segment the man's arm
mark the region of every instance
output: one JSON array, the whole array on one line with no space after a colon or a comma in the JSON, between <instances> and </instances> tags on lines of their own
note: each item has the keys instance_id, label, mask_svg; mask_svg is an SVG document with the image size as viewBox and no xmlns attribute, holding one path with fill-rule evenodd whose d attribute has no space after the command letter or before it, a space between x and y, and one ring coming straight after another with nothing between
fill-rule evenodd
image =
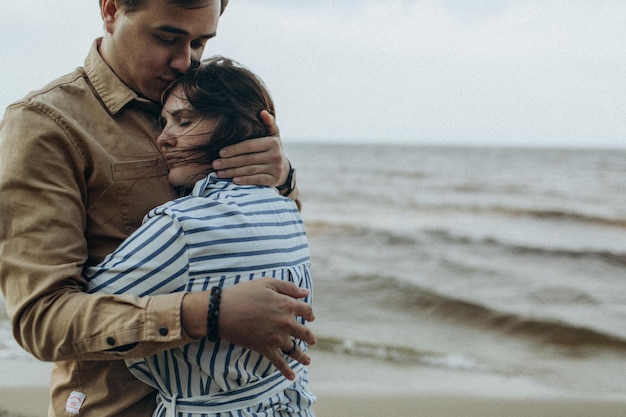
<instances>
[{"instance_id":1,"label":"man's arm","mask_svg":"<svg viewBox=\"0 0 626 417\"><path fill-rule=\"evenodd\" d=\"M94 204L96 197L88 192L88 176L94 174L89 167L89 156L85 149L68 135L69 121L58 122L58 118L48 116L49 108L20 104L9 108L0 125L0 248L0 281L16 339L25 349L38 358L44 361L110 359L117 355L115 349L132 344L144 344L155 352L172 343L182 344L188 339L180 325L180 312L183 294L170 294L143 300L135 296L91 295L84 293L85 282L81 276L82 267L88 257L86 233L89 222L87 207ZM107 238L113 241L120 232L112 227L107 227Z\"/></svg>"}]
</instances>

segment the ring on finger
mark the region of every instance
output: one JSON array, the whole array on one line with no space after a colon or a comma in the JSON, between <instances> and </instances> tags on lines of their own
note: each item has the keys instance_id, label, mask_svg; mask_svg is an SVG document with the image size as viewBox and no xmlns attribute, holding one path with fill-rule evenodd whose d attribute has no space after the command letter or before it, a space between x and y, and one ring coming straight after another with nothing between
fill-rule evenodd
<instances>
[{"instance_id":1,"label":"ring on finger","mask_svg":"<svg viewBox=\"0 0 626 417\"><path fill-rule=\"evenodd\" d=\"M291 339L293 344L293 346L291 350L287 351L281 350L283 354L288 356L291 355L297 351L298 347L295 339Z\"/></svg>"}]
</instances>

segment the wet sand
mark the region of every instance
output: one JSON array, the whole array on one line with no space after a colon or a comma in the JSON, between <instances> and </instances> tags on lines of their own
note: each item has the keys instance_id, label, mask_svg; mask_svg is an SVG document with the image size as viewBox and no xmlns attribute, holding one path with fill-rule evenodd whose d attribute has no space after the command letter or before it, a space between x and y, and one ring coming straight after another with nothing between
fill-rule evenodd
<instances>
[{"instance_id":1,"label":"wet sand","mask_svg":"<svg viewBox=\"0 0 626 417\"><path fill-rule=\"evenodd\" d=\"M311 390L319 397L315 409L317 417L378 417L387 415L397 417L501 417L587 417L592 416L623 417L626 409L626 399L622 394L614 396L578 393L565 393L539 386L533 382L513 376L473 375L432 368L405 368L398 364L360 358L353 358L327 352L312 352L314 362L310 369ZM47 387L50 365L27 359L0 360L0 417L39 417L47 415L48 401Z\"/></svg>"}]
</instances>

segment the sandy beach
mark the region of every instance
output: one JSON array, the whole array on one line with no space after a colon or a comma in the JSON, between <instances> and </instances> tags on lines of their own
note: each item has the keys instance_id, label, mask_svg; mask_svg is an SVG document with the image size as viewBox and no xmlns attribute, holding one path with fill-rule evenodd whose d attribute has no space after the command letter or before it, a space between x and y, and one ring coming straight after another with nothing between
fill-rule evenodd
<instances>
[{"instance_id":1,"label":"sandy beach","mask_svg":"<svg viewBox=\"0 0 626 417\"><path fill-rule=\"evenodd\" d=\"M397 364L361 358L350 358L335 353L312 351L314 362L310 369L311 390L317 394L319 400L315 408L318 417L378 417L391 415L397 417L474 417L589 417L593 416L614 417L623 417L626 409L626 399L622 396L601 398L596 395L572 394L565 395L536 385L532 382L514 376L472 375L432 368L407 368ZM50 365L27 359L0 360L0 372L3 376L0 386L0 417L38 417L47 415L48 397L47 384Z\"/></svg>"}]
</instances>

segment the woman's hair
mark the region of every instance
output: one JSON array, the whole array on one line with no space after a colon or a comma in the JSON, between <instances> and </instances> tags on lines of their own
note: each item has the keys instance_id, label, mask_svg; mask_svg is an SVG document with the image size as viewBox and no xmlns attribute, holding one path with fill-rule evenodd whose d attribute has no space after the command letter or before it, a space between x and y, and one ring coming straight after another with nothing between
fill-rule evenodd
<instances>
[{"instance_id":1,"label":"woman's hair","mask_svg":"<svg viewBox=\"0 0 626 417\"><path fill-rule=\"evenodd\" d=\"M262 137L268 135L267 128L260 117L261 110L267 110L270 114L275 115L274 105L268 90L261 79L237 62L227 58L216 56L203 61L189 70L165 90L162 97L163 104L171 94L181 94L180 98L188 102L196 114L202 118L208 117L216 120L215 130L205 133L210 136L209 142L192 150L185 149L185 163L209 164L218 157L219 150L226 146L238 143L248 139Z\"/></svg>"}]
</instances>

